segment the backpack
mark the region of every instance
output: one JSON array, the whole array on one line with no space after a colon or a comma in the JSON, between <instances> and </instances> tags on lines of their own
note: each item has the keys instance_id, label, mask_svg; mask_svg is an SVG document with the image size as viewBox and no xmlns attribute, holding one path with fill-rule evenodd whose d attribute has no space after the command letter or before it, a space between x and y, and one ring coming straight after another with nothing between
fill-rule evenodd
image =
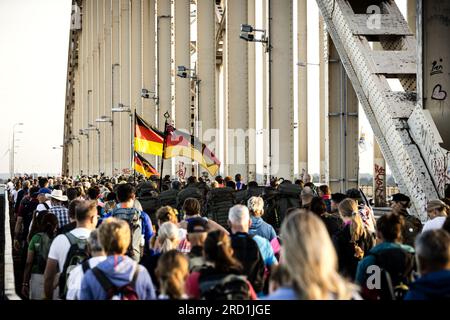
<instances>
[{"instance_id":1,"label":"backpack","mask_svg":"<svg viewBox=\"0 0 450 320\"><path fill-rule=\"evenodd\" d=\"M138 263L141 257L141 253L143 252L141 243L143 227L142 222L141 212L134 208L117 208L112 211L112 217L120 219L128 222L130 229L131 238L130 245L126 254Z\"/></svg>"},{"instance_id":2,"label":"backpack","mask_svg":"<svg viewBox=\"0 0 450 320\"><path fill-rule=\"evenodd\" d=\"M284 220L285 215L286 211L290 208L300 208L300 197L302 189L299 185L288 183L282 183L278 189L278 208L280 223Z\"/></svg>"},{"instance_id":3,"label":"backpack","mask_svg":"<svg viewBox=\"0 0 450 320\"><path fill-rule=\"evenodd\" d=\"M40 274L44 274L44 273L46 266L48 255L52 241L48 235L48 234L44 232L41 232L36 235L39 235L39 239L40 240L35 243L35 248L34 265L36 265L38 269L38 273Z\"/></svg>"},{"instance_id":4,"label":"backpack","mask_svg":"<svg viewBox=\"0 0 450 320\"><path fill-rule=\"evenodd\" d=\"M200 295L201 299L206 300L250 300L250 289L249 285L245 276L241 276L233 274L229 274L227 275L215 275L203 277L202 276L199 284L200 290Z\"/></svg>"},{"instance_id":5,"label":"backpack","mask_svg":"<svg viewBox=\"0 0 450 320\"><path fill-rule=\"evenodd\" d=\"M273 226L276 231L278 231L281 225L279 212L278 205L278 191L271 187L267 187L264 192L264 197L263 195L264 203L264 215L262 216L263 220Z\"/></svg>"},{"instance_id":6,"label":"backpack","mask_svg":"<svg viewBox=\"0 0 450 320\"><path fill-rule=\"evenodd\" d=\"M234 253L235 258L242 264L244 272L254 289L257 293L262 291L264 287L264 281L265 267L264 260L259 249L258 245L254 239L254 235L247 234L243 233L238 233L231 236L232 246Z\"/></svg>"},{"instance_id":7,"label":"backpack","mask_svg":"<svg viewBox=\"0 0 450 320\"><path fill-rule=\"evenodd\" d=\"M32 198L28 197L27 197L22 200L22 208L23 228L22 239L26 241L33 218L33 215L39 203L36 201L32 201Z\"/></svg>"},{"instance_id":8,"label":"backpack","mask_svg":"<svg viewBox=\"0 0 450 320\"><path fill-rule=\"evenodd\" d=\"M422 231L423 226L421 222L417 217L410 215L405 215L404 218L405 223L402 231L403 243L410 246L414 247L415 240L416 238Z\"/></svg>"},{"instance_id":9,"label":"backpack","mask_svg":"<svg viewBox=\"0 0 450 320\"><path fill-rule=\"evenodd\" d=\"M142 207L142 210L148 214L151 220L152 224L153 225L157 225L157 221L156 212L161 206L160 201L156 192L152 192L152 193L145 194L139 197L138 199Z\"/></svg>"},{"instance_id":10,"label":"backpack","mask_svg":"<svg viewBox=\"0 0 450 320\"><path fill-rule=\"evenodd\" d=\"M77 266L81 264L86 260L90 258L87 247L87 239L82 239L76 237L70 232L64 234L67 238L70 244L70 247L65 260L64 266L59 278L59 294L61 299L65 299L67 292L67 280L71 271Z\"/></svg>"},{"instance_id":11,"label":"backpack","mask_svg":"<svg viewBox=\"0 0 450 320\"><path fill-rule=\"evenodd\" d=\"M403 300L404 297L409 289L409 285L413 279L413 273L415 270L415 259L414 255L401 248L391 248L393 249L382 250L381 252L368 254L375 257L375 261L374 265L377 265L381 270L381 289L368 290L371 299L382 300Z\"/></svg>"},{"instance_id":12,"label":"backpack","mask_svg":"<svg viewBox=\"0 0 450 320\"><path fill-rule=\"evenodd\" d=\"M138 278L139 266L136 270L130 283L121 287L115 286L107 276L96 266L92 271L95 277L105 291L107 295L106 300L139 300L138 293L135 291L137 276Z\"/></svg>"},{"instance_id":13,"label":"backpack","mask_svg":"<svg viewBox=\"0 0 450 320\"><path fill-rule=\"evenodd\" d=\"M170 206L173 208L177 208L177 196L179 191L177 190L175 190L171 189L173 190L168 190L160 193L159 196L160 206Z\"/></svg>"},{"instance_id":14,"label":"backpack","mask_svg":"<svg viewBox=\"0 0 450 320\"><path fill-rule=\"evenodd\" d=\"M329 214L327 213L323 215L322 214L321 219L324 223L326 227L331 239L340 232L343 228L344 223L341 217L335 214Z\"/></svg>"},{"instance_id":15,"label":"backpack","mask_svg":"<svg viewBox=\"0 0 450 320\"><path fill-rule=\"evenodd\" d=\"M204 203L204 196L201 190L195 186L189 185L184 189L179 192L177 196L177 208L180 212L182 208L185 200L188 198L194 198L198 200L200 203L202 207Z\"/></svg>"},{"instance_id":16,"label":"backpack","mask_svg":"<svg viewBox=\"0 0 450 320\"><path fill-rule=\"evenodd\" d=\"M234 193L236 192L230 188L227 187L223 188L217 188L210 191L207 196L206 207L206 214L209 219L211 219L225 228L227 228L228 218L228 213L230 208L234 206L236 202Z\"/></svg>"}]
</instances>

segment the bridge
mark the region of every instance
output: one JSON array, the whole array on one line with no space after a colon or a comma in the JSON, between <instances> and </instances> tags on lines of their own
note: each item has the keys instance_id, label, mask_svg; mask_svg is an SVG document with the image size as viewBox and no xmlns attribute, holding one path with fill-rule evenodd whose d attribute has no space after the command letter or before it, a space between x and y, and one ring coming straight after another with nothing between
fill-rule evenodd
<instances>
[{"instance_id":1,"label":"bridge","mask_svg":"<svg viewBox=\"0 0 450 320\"><path fill-rule=\"evenodd\" d=\"M267 181L268 177L301 178L308 172L308 68L307 49L308 29L307 0L271 0L214 1L204 0L141 0L73 1L68 59L63 162L63 173L69 175L104 173L111 175L129 171L132 163L133 117L134 111L159 130L164 130L164 113L169 112L176 127L197 136L212 149L222 162L220 173L226 175L243 174L248 180ZM386 173L388 164L401 191L411 196L415 213L425 220L424 209L427 200L441 197L449 180L449 164L450 132L447 124L449 117L449 44L434 35L448 33L445 15L450 1L407 1L407 20L401 13L395 1L357 0L317 1L320 12L318 43L320 52L320 80L313 85L319 86L320 126L315 132L320 136L320 182L330 184L332 191L342 191L358 185L359 171L358 138L358 104L362 106L376 138L374 157L374 193L377 204L384 205L386 200ZM162 174L201 175L197 165L181 158L169 161ZM152 155L149 160L159 170L160 159Z\"/></svg>"},{"instance_id":2,"label":"bridge","mask_svg":"<svg viewBox=\"0 0 450 320\"><path fill-rule=\"evenodd\" d=\"M170 121L176 128L196 137L221 160L219 174L226 176L243 175L246 180L266 184L272 176L309 181L310 136L311 130L307 115L312 111L308 96L310 86L318 87L319 125L314 132L319 136L319 183L329 185L334 193L360 187L360 109L367 118L375 137L372 193L375 201L375 215L380 216L387 211L387 173L389 167L395 179L396 189L410 196L412 204L411 212L426 222L426 205L429 200L442 198L450 180L450 97L450 45L448 41L450 8L450 0L317 0L318 17L308 15L312 0L72 0L72 8L68 50L62 173L67 176L131 174L134 161L135 113L159 131L165 131L165 121ZM0 299L17 300L15 274L22 272L15 267L11 239L11 227L14 223L4 185L0 186ZM163 169L160 156L145 156L161 174L184 178L205 174L196 162L180 157L167 160ZM317 64L308 62L308 46L312 37L318 43L319 55ZM313 82L308 75L310 65L319 67L319 80ZM318 34L311 32L309 21L317 19ZM407 3L406 15L398 8L401 3ZM14 174L14 140L13 134L12 168Z\"/></svg>"}]
</instances>

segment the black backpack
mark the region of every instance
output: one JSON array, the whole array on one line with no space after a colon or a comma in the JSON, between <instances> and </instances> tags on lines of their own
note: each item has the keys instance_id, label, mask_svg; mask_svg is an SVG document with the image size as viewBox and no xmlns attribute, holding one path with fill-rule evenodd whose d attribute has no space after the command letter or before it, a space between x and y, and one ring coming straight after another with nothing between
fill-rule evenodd
<instances>
[{"instance_id":1,"label":"black backpack","mask_svg":"<svg viewBox=\"0 0 450 320\"><path fill-rule=\"evenodd\" d=\"M422 225L421 221L417 217L410 215L405 215L404 218L405 223L402 231L403 243L410 246L414 247L416 237L422 232L423 225Z\"/></svg>"},{"instance_id":2,"label":"black backpack","mask_svg":"<svg viewBox=\"0 0 450 320\"><path fill-rule=\"evenodd\" d=\"M278 210L280 217L280 224L284 220L285 214L288 209L293 208L300 208L300 197L302 189L300 185L289 183L282 183L278 188Z\"/></svg>"},{"instance_id":3,"label":"black backpack","mask_svg":"<svg viewBox=\"0 0 450 320\"><path fill-rule=\"evenodd\" d=\"M179 192L177 196L177 207L178 211L181 211L183 205L185 200L188 198L194 198L198 200L203 207L204 203L204 197L203 193L200 189L193 185L189 185L184 189Z\"/></svg>"},{"instance_id":4,"label":"black backpack","mask_svg":"<svg viewBox=\"0 0 450 320\"><path fill-rule=\"evenodd\" d=\"M206 300L250 300L250 289L249 285L245 276L243 276L232 274L226 275L218 275L200 276L199 283L200 291L200 295L201 299Z\"/></svg>"},{"instance_id":5,"label":"black backpack","mask_svg":"<svg viewBox=\"0 0 450 320\"><path fill-rule=\"evenodd\" d=\"M264 281L265 267L264 260L259 249L258 245L254 239L254 235L247 234L243 233L236 233L231 236L232 246L234 251L234 255L237 260L242 264L244 272L254 289L256 293L263 291L264 287Z\"/></svg>"},{"instance_id":6,"label":"black backpack","mask_svg":"<svg viewBox=\"0 0 450 320\"><path fill-rule=\"evenodd\" d=\"M59 294L61 299L65 299L67 292L67 280L71 271L77 266L81 264L85 261L90 258L87 246L87 239L78 238L74 236L71 232L67 232L69 233L64 234L67 238L70 244L70 247L65 260L64 266L59 278Z\"/></svg>"},{"instance_id":7,"label":"black backpack","mask_svg":"<svg viewBox=\"0 0 450 320\"><path fill-rule=\"evenodd\" d=\"M402 300L409 289L409 285L413 279L413 274L416 268L414 254L407 251L401 248L393 248L391 249L387 249L377 253L372 253L368 254L375 257L375 265L379 267L381 272L381 288L370 290L366 288L369 293L369 298L375 300Z\"/></svg>"},{"instance_id":8,"label":"black backpack","mask_svg":"<svg viewBox=\"0 0 450 320\"><path fill-rule=\"evenodd\" d=\"M264 211L263 220L273 226L275 230L279 229L281 224L280 222L278 208L278 191L271 187L266 187L263 198L264 200Z\"/></svg>"},{"instance_id":9,"label":"black backpack","mask_svg":"<svg viewBox=\"0 0 450 320\"><path fill-rule=\"evenodd\" d=\"M230 188L227 187L223 188L217 188L210 191L207 196L206 205L206 214L208 218L216 222L225 228L227 228L228 222L228 213L230 208L236 204L235 195L234 196L235 191Z\"/></svg>"},{"instance_id":10,"label":"black backpack","mask_svg":"<svg viewBox=\"0 0 450 320\"><path fill-rule=\"evenodd\" d=\"M141 196L138 199L142 207L142 210L149 215L150 219L151 219L152 225L157 225L157 221L156 212L161 206L160 199L157 193L155 192L151 192L147 193L143 193L145 194Z\"/></svg>"},{"instance_id":11,"label":"black backpack","mask_svg":"<svg viewBox=\"0 0 450 320\"><path fill-rule=\"evenodd\" d=\"M22 200L22 211L23 227L22 240L26 240L29 232L30 226L32 222L33 218L33 215L39 203L36 201L32 201L31 197L27 197Z\"/></svg>"},{"instance_id":12,"label":"black backpack","mask_svg":"<svg viewBox=\"0 0 450 320\"><path fill-rule=\"evenodd\" d=\"M139 263L143 251L143 247L141 246L142 234L143 227L142 222L141 212L135 208L117 208L112 211L111 216L125 221L129 224L130 230L131 239L129 249L128 247L127 255Z\"/></svg>"},{"instance_id":13,"label":"black backpack","mask_svg":"<svg viewBox=\"0 0 450 320\"><path fill-rule=\"evenodd\" d=\"M177 196L179 191L177 190L171 189L173 190L168 190L160 193L159 197L160 205L161 207L166 206L170 206L173 208L177 208Z\"/></svg>"}]
</instances>

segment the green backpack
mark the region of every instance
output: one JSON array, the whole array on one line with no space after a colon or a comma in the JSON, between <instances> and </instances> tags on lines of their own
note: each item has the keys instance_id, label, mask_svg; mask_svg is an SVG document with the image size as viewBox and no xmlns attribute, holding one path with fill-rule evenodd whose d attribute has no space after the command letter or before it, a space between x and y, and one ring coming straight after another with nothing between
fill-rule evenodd
<instances>
[{"instance_id":1,"label":"green backpack","mask_svg":"<svg viewBox=\"0 0 450 320\"><path fill-rule=\"evenodd\" d=\"M39 236L39 240L35 242L35 251L34 266L37 266L38 272L40 274L44 274L44 273L46 266L48 255L52 241L48 235L44 232L40 232L35 235Z\"/></svg>"}]
</instances>

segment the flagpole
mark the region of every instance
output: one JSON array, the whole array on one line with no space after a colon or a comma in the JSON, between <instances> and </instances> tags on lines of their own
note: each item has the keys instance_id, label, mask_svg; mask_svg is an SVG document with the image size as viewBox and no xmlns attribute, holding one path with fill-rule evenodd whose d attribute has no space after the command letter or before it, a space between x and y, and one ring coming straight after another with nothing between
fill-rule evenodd
<instances>
[{"instance_id":1,"label":"flagpole","mask_svg":"<svg viewBox=\"0 0 450 320\"><path fill-rule=\"evenodd\" d=\"M166 145L167 133L168 120L170 117L170 115L167 111L164 115L165 118L164 133L163 148L161 161L160 176L160 187L159 185L160 193L162 190L163 174L164 162Z\"/></svg>"},{"instance_id":2,"label":"flagpole","mask_svg":"<svg viewBox=\"0 0 450 320\"><path fill-rule=\"evenodd\" d=\"M132 144L133 144L133 152L132 156L133 162L134 180L134 184L136 185L136 176L135 159L135 145L134 143L136 135L136 108L134 111L134 125L133 132L134 132Z\"/></svg>"}]
</instances>

